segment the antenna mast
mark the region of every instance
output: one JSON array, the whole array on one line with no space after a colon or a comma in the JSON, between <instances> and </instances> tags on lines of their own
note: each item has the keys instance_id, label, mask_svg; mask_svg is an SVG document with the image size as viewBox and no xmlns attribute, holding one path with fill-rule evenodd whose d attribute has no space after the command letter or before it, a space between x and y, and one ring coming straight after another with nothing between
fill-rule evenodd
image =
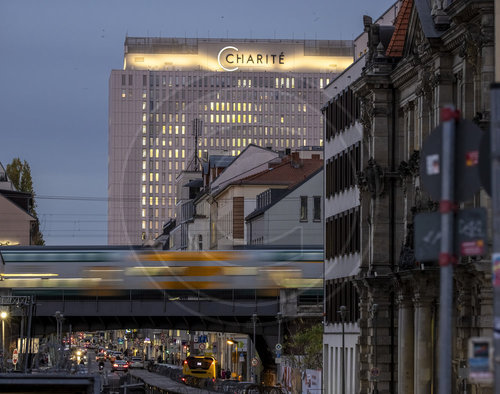
<instances>
[{"instance_id":1,"label":"antenna mast","mask_svg":"<svg viewBox=\"0 0 500 394\"><path fill-rule=\"evenodd\" d=\"M199 160L200 162L198 155L198 137L200 137L202 132L202 120L196 117L193 121L193 125L194 147L194 171L199 171Z\"/></svg>"}]
</instances>

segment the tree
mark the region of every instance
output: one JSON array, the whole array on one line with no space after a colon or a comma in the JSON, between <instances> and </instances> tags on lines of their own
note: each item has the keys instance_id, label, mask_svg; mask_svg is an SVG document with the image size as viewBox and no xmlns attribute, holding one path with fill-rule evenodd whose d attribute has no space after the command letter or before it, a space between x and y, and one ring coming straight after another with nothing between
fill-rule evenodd
<instances>
[{"instance_id":1,"label":"tree","mask_svg":"<svg viewBox=\"0 0 500 394\"><path fill-rule=\"evenodd\" d=\"M298 328L296 333L286 338L285 339L284 350L294 367L298 368L303 372L307 369L322 369L323 359L322 352L323 342L323 325L321 322L307 327L303 322Z\"/></svg>"},{"instance_id":2,"label":"tree","mask_svg":"<svg viewBox=\"0 0 500 394\"><path fill-rule=\"evenodd\" d=\"M32 230L32 240L34 245L44 245L45 243L44 239L39 227L39 221L37 215L36 208L35 195L30 167L26 160L22 161L18 158L14 158L11 163L7 165L6 172L9 179L17 190L23 192L28 193L32 195L32 203L29 212L36 220Z\"/></svg>"}]
</instances>

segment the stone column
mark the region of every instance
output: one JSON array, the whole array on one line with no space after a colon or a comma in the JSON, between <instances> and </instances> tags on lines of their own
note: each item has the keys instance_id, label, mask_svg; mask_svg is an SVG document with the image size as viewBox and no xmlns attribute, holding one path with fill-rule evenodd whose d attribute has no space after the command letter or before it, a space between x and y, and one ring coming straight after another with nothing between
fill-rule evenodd
<instances>
[{"instance_id":1,"label":"stone column","mask_svg":"<svg viewBox=\"0 0 500 394\"><path fill-rule=\"evenodd\" d=\"M359 377L359 393L369 393L369 382L368 378L370 365L369 364L369 351L368 338L370 334L368 326L369 310L368 287L364 281L356 281L355 285L357 289L359 298L360 316L358 321L360 332L358 339L359 349L359 369L358 373Z\"/></svg>"},{"instance_id":2,"label":"stone column","mask_svg":"<svg viewBox=\"0 0 500 394\"><path fill-rule=\"evenodd\" d=\"M414 313L413 302L409 288L405 286L400 291L398 299L399 303L398 330L398 393L414 394Z\"/></svg>"},{"instance_id":3,"label":"stone column","mask_svg":"<svg viewBox=\"0 0 500 394\"><path fill-rule=\"evenodd\" d=\"M368 289L368 294L365 312L367 315L365 331L361 333L361 337L365 336L366 343L365 352L360 355L367 357L366 358L367 363L363 365L365 369L361 372L365 374L365 381L361 375L361 381L363 385L359 393L373 393L376 387L379 394L387 394L391 393L391 383L392 373L394 373L394 380L397 375L396 355L392 356L395 346L393 347L391 341L391 335L394 329L391 311L391 297L393 293L392 280L387 277L372 277L363 279ZM377 313L373 314L373 306L377 304ZM375 369L379 371L378 375L371 375Z\"/></svg>"},{"instance_id":4,"label":"stone column","mask_svg":"<svg viewBox=\"0 0 500 394\"><path fill-rule=\"evenodd\" d=\"M435 320L437 315L434 306L436 300L435 293L436 295L437 284L430 280L424 277L432 273L427 272L423 272L420 278L416 278L414 297L415 312L414 317L415 322L414 341L414 394L430 394L433 381L433 371L435 368L435 363L433 351L434 343ZM432 275L436 275L433 271Z\"/></svg>"}]
</instances>

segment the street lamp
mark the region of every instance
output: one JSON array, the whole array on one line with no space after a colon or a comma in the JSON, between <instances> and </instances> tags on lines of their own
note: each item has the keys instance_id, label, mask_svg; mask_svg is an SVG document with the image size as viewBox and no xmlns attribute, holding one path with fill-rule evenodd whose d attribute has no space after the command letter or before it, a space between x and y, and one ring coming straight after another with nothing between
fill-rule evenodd
<instances>
[{"instance_id":1,"label":"street lamp","mask_svg":"<svg viewBox=\"0 0 500 394\"><path fill-rule=\"evenodd\" d=\"M277 313L278 327L278 338L277 342L281 347L281 327L282 313L280 312ZM280 378L280 363L278 363L277 366L277 373L278 381ZM278 362L278 358L280 358L280 354L278 353L282 350L277 350L277 352L276 356Z\"/></svg>"},{"instance_id":2,"label":"street lamp","mask_svg":"<svg viewBox=\"0 0 500 394\"><path fill-rule=\"evenodd\" d=\"M5 320L8 316L8 314L5 310L1 312L0 313L0 317L2 321L2 367L4 366L5 362Z\"/></svg>"},{"instance_id":3,"label":"street lamp","mask_svg":"<svg viewBox=\"0 0 500 394\"><path fill-rule=\"evenodd\" d=\"M59 311L56 311L54 317L55 315L56 323L56 332L57 340L59 348L58 353L58 367L61 365L62 361L62 354L63 350L62 341L62 323L64 318L63 314Z\"/></svg>"},{"instance_id":4,"label":"street lamp","mask_svg":"<svg viewBox=\"0 0 500 394\"><path fill-rule=\"evenodd\" d=\"M256 362L254 361L256 353L256 324L257 316L255 313L252 315L253 329L253 340L252 351L251 366L251 370L252 380L251 378L252 383L256 383L255 368L254 364L256 364Z\"/></svg>"},{"instance_id":5,"label":"street lamp","mask_svg":"<svg viewBox=\"0 0 500 394\"><path fill-rule=\"evenodd\" d=\"M342 394L345 394L345 325L346 311L347 313L346 306L341 305L343 306L340 306L340 310L337 312L340 314L342 326L342 342L341 363L341 376Z\"/></svg>"}]
</instances>

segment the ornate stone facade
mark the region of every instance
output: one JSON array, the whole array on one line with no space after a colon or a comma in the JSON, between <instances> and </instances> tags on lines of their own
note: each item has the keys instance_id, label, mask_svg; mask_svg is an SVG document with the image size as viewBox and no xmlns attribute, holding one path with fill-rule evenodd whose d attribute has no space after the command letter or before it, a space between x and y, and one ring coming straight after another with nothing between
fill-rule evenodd
<instances>
[{"instance_id":1,"label":"ornate stone facade","mask_svg":"<svg viewBox=\"0 0 500 394\"><path fill-rule=\"evenodd\" d=\"M424 140L439 123L440 108L450 103L459 109L464 118L475 119L484 129L489 125L489 85L494 78L493 23L493 1L441 1L407 0L401 12L406 11L405 31L402 35L401 23L397 21L392 41L399 35L405 40L402 52L386 51L378 28L365 18L365 30L370 35L367 62L361 77L350 86L361 103L362 144L363 158L359 176L362 244L362 259L359 273L353 280L360 294L359 393L384 393L425 394L437 392L438 374L437 365L439 298L439 268L437 264L419 264L413 253L413 219L416 212L436 210L437 206L422 189L418 173L418 157ZM485 259L461 259L455 269L454 311L452 380L455 393L463 392L465 383L459 376L459 369L467 362L467 341L472 336L490 336L492 327L492 293L489 260ZM466 385L467 392L492 393L492 387ZM487 199L479 195L467 205L476 206ZM377 305L375 318L372 306Z\"/></svg>"}]
</instances>

